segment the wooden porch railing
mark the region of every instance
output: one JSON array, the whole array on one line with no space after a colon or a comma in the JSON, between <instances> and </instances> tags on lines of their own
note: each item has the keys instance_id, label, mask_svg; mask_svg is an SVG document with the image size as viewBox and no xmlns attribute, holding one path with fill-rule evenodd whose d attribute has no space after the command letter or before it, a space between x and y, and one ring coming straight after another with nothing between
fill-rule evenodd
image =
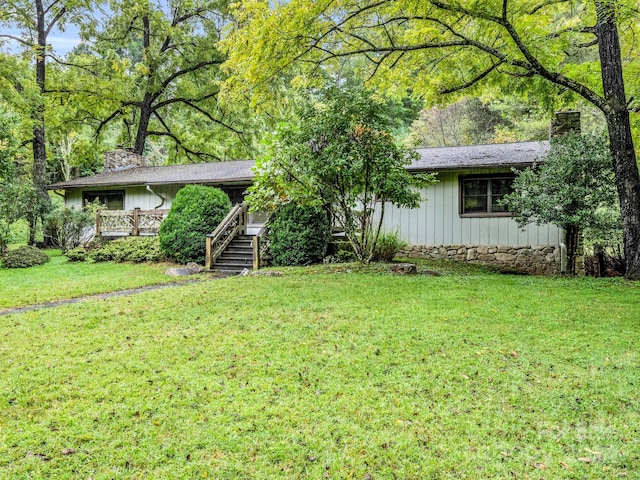
<instances>
[{"instance_id":1,"label":"wooden porch railing","mask_svg":"<svg viewBox=\"0 0 640 480\"><path fill-rule=\"evenodd\" d=\"M256 270L262 267L269 266L271 258L269 253L270 241L270 228L268 220L267 221L257 234L252 238L253 256L253 269Z\"/></svg>"},{"instance_id":2,"label":"wooden porch railing","mask_svg":"<svg viewBox=\"0 0 640 480\"><path fill-rule=\"evenodd\" d=\"M242 235L246 233L246 229L248 217L247 212L247 206L240 204L236 204L225 218L211 234L207 235L206 242L206 251L205 268L210 270L217 259L236 235Z\"/></svg>"},{"instance_id":3,"label":"wooden porch railing","mask_svg":"<svg viewBox=\"0 0 640 480\"><path fill-rule=\"evenodd\" d=\"M100 236L123 233L133 236L137 236L143 234L157 235L160 224L169 212L165 209L147 210L142 210L138 208L132 210L102 210L97 212L96 217L96 235Z\"/></svg>"}]
</instances>

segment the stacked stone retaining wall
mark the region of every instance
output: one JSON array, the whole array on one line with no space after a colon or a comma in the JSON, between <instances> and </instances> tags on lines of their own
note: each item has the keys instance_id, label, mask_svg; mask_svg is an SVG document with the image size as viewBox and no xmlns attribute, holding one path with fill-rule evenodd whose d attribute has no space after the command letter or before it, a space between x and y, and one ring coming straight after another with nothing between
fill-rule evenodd
<instances>
[{"instance_id":1,"label":"stacked stone retaining wall","mask_svg":"<svg viewBox=\"0 0 640 480\"><path fill-rule=\"evenodd\" d=\"M537 274L555 274L560 272L561 258L559 246L481 246L455 245L410 245L401 251L398 256L405 256L411 258L442 259L473 262L514 269L525 272Z\"/></svg>"}]
</instances>

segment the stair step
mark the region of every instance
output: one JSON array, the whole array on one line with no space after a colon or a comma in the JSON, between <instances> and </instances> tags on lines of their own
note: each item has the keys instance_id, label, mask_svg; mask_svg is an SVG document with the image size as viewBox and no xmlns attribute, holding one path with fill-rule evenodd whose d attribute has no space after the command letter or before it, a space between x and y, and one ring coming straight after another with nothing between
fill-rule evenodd
<instances>
[{"instance_id":1,"label":"stair step","mask_svg":"<svg viewBox=\"0 0 640 480\"><path fill-rule=\"evenodd\" d=\"M230 264L223 263L225 264L214 263L213 268L214 270L223 271L234 271L239 272L245 269L247 269L251 270L251 265L240 264L236 264L228 263Z\"/></svg>"},{"instance_id":2,"label":"stair step","mask_svg":"<svg viewBox=\"0 0 640 480\"><path fill-rule=\"evenodd\" d=\"M253 266L253 259L244 257L220 257L216 260L215 264L233 264L249 266Z\"/></svg>"},{"instance_id":3,"label":"stair step","mask_svg":"<svg viewBox=\"0 0 640 480\"><path fill-rule=\"evenodd\" d=\"M240 246L235 245L230 245L226 247L225 251L228 250L234 250L243 252L252 253L253 251L252 247Z\"/></svg>"}]
</instances>

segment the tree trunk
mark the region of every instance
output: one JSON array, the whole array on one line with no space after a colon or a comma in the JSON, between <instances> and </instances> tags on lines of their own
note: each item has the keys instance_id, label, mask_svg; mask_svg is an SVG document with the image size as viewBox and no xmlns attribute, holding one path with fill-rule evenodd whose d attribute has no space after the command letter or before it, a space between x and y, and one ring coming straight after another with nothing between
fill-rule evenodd
<instances>
[{"instance_id":1,"label":"tree trunk","mask_svg":"<svg viewBox=\"0 0 640 480\"><path fill-rule=\"evenodd\" d=\"M576 256L577 252L578 240L579 231L577 227L571 226L565 227L565 243L567 250L567 260L566 273L570 275L576 275Z\"/></svg>"},{"instance_id":2,"label":"tree trunk","mask_svg":"<svg viewBox=\"0 0 640 480\"><path fill-rule=\"evenodd\" d=\"M604 94L607 105L604 112L607 123L610 141L610 148L613 159L616 182L619 197L623 227L624 251L626 267L626 279L640 280L640 177L636 160L626 99L622 69L621 52L614 10L614 2L610 0L595 0L598 18L596 28L601 66Z\"/></svg>"},{"instance_id":3,"label":"tree trunk","mask_svg":"<svg viewBox=\"0 0 640 480\"><path fill-rule=\"evenodd\" d=\"M151 94L147 93L144 98L140 107L140 115L136 137L134 148L133 152L139 155L143 155L151 116L153 112L152 105L153 98L152 98Z\"/></svg>"},{"instance_id":4,"label":"tree trunk","mask_svg":"<svg viewBox=\"0 0 640 480\"><path fill-rule=\"evenodd\" d=\"M140 105L140 116L137 130L135 143L133 151L139 155L143 155L145 145L151 116L153 112L152 107L153 98L151 93L147 92L144 97ZM143 46L145 54L149 54L151 44L150 35L151 37L150 26L150 22L149 17L145 15L142 19L143 27ZM152 72L151 70L147 76L147 81L151 81Z\"/></svg>"},{"instance_id":5,"label":"tree trunk","mask_svg":"<svg viewBox=\"0 0 640 480\"><path fill-rule=\"evenodd\" d=\"M47 191L47 177L46 173L47 161L44 116L45 107L44 102L46 79L46 39L47 39L44 9L41 0L35 0L38 41L36 51L35 72L39 95L31 113L33 124L32 137L33 160L32 171L33 183L36 193L36 204L31 206L33 210L30 220L29 244L35 244L35 232L38 222L49 209L50 201Z\"/></svg>"}]
</instances>

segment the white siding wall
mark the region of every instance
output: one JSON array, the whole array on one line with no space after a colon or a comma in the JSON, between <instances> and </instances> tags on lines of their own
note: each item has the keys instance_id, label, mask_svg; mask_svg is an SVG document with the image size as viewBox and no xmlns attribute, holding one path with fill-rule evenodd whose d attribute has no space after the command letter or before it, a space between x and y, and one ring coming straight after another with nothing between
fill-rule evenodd
<instances>
[{"instance_id":1,"label":"white siding wall","mask_svg":"<svg viewBox=\"0 0 640 480\"><path fill-rule=\"evenodd\" d=\"M181 186L177 185L167 185L165 186L157 186L151 187L158 195L151 193L144 187L131 187L125 188L125 210L131 210L138 208L143 210L164 209L170 209L172 201L175 197L177 192ZM165 199L164 204L159 196L160 195Z\"/></svg>"},{"instance_id":2,"label":"white siding wall","mask_svg":"<svg viewBox=\"0 0 640 480\"><path fill-rule=\"evenodd\" d=\"M511 217L469 217L461 218L458 212L459 192L458 173L447 172L438 174L439 183L421 191L425 199L417 209L403 209L386 204L383 228L388 231L398 230L401 238L413 245L505 245L514 246L537 245L559 245L561 241L561 229L549 224L538 226L533 224L521 229ZM464 174L475 173L489 173L485 170L465 171Z\"/></svg>"},{"instance_id":3,"label":"white siding wall","mask_svg":"<svg viewBox=\"0 0 640 480\"><path fill-rule=\"evenodd\" d=\"M178 185L168 185L162 186L152 187L154 191L166 199L161 206L162 199L150 192L144 187L107 188L77 189L67 191L65 197L65 204L70 207L82 208L82 191L94 191L125 190L125 201L124 210L132 210L135 208L139 208L143 210L152 210L156 208L163 209L169 209L173 200L180 186Z\"/></svg>"}]
</instances>

